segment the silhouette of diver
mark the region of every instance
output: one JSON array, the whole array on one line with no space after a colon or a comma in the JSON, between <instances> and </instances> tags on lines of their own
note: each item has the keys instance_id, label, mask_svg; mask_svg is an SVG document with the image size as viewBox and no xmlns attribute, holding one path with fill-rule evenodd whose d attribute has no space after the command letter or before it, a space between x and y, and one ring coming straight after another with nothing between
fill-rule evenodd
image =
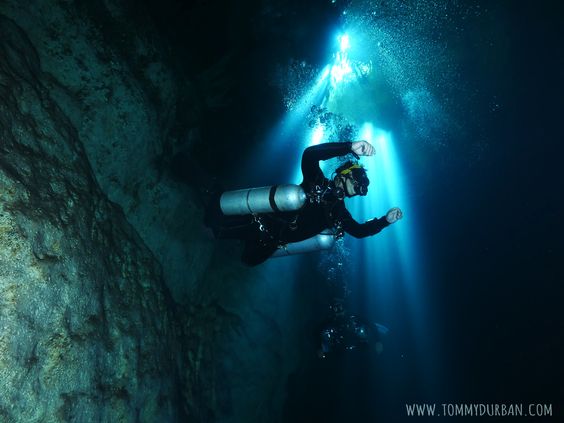
<instances>
[{"instance_id":1,"label":"silhouette of diver","mask_svg":"<svg viewBox=\"0 0 564 423\"><path fill-rule=\"evenodd\" d=\"M365 169L355 160L349 160L336 170L333 179L327 179L319 167L319 161L352 154L356 156L370 156L374 154L374 147L366 141L325 143L310 147L303 152L301 166L303 180L300 185L306 196L305 204L300 209L292 211L275 211L271 213L251 214L243 216L232 216L223 214L220 202L221 192L215 195L207 208L205 222L213 231L216 238L225 239L244 239L245 245L242 257L243 262L252 266L262 263L280 248L314 237L329 229L332 238L338 238L347 233L357 238L361 238L374 235L386 227L402 218L402 211L396 207L390 209L385 216L360 223L354 220L345 206L344 198L367 194L369 182Z\"/></svg>"}]
</instances>

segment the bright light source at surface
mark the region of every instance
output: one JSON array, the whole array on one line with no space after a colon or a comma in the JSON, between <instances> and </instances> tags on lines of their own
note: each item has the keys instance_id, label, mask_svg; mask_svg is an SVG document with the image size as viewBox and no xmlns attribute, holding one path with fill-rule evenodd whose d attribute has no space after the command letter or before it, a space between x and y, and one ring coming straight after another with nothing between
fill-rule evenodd
<instances>
[{"instance_id":1,"label":"bright light source at surface","mask_svg":"<svg viewBox=\"0 0 564 423\"><path fill-rule=\"evenodd\" d=\"M331 82L333 87L335 87L344 80L347 75L352 74L352 69L351 64L349 60L347 50L351 49L350 48L350 39L348 34L343 34L337 37L339 44L340 51L335 53L335 60L333 65L331 69Z\"/></svg>"},{"instance_id":2,"label":"bright light source at surface","mask_svg":"<svg viewBox=\"0 0 564 423\"><path fill-rule=\"evenodd\" d=\"M343 35L339 37L339 41L340 47L341 52L344 52L350 48L350 44L349 37L347 34L343 34Z\"/></svg>"},{"instance_id":3,"label":"bright light source at surface","mask_svg":"<svg viewBox=\"0 0 564 423\"><path fill-rule=\"evenodd\" d=\"M341 52L336 54L336 59L334 64L331 69L332 84L334 87L338 84L344 81L345 77L350 74L352 74L352 68L349 61L347 56L345 52Z\"/></svg>"},{"instance_id":4,"label":"bright light source at surface","mask_svg":"<svg viewBox=\"0 0 564 423\"><path fill-rule=\"evenodd\" d=\"M360 77L365 77L372 71L372 64L350 59L350 53L351 47L350 36L347 34L343 34L336 37L339 44L339 50L334 55L334 61L331 67L331 87L335 90L339 84L353 81Z\"/></svg>"}]
</instances>

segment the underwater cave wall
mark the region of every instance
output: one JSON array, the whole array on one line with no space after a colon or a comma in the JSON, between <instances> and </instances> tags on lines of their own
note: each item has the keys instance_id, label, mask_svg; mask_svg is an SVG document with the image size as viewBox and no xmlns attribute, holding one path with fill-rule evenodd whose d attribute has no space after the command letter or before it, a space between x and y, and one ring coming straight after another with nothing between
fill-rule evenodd
<instances>
[{"instance_id":1,"label":"underwater cave wall","mask_svg":"<svg viewBox=\"0 0 564 423\"><path fill-rule=\"evenodd\" d=\"M181 350L178 342L181 332L157 262L125 218L120 208L108 201L96 181L74 126L50 96L36 51L24 32L11 20L0 15L0 328L0 371L3 379L0 388L0 420L6 421L173 421L178 419L180 383L177 376Z\"/></svg>"},{"instance_id":2,"label":"underwater cave wall","mask_svg":"<svg viewBox=\"0 0 564 423\"><path fill-rule=\"evenodd\" d=\"M122 207L127 218L163 266L165 281L176 302L186 303L210 260L212 246L200 230L201 206L192 200L190 188L165 176L168 163L178 149L190 143L192 138L190 125L199 115L205 101L194 94L193 86L197 83L174 73L168 46L158 35L143 3L124 0L99 2L79 1L35 0L23 3L7 0L0 3L0 12L18 24L34 45L44 73L43 84L53 99L64 112L76 130L100 187L109 199ZM179 103L185 104L182 110L178 110Z\"/></svg>"}]
</instances>

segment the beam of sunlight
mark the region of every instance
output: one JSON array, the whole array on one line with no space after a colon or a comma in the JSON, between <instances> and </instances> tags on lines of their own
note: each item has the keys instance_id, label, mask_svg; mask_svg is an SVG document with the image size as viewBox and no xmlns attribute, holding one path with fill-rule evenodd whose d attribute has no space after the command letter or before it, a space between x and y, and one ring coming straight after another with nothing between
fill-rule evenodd
<instances>
[{"instance_id":1,"label":"beam of sunlight","mask_svg":"<svg viewBox=\"0 0 564 423\"><path fill-rule=\"evenodd\" d=\"M328 65L319 72L318 76L311 86L302 96L286 113L275 127L271 130L255 153L250 156L249 163L256 171L245 176L253 179L258 175L276 175L276 178L266 183L296 182L294 176L296 167L300 169L300 160L304 144L309 145L311 134L307 134L304 140L304 128L307 127L306 123L307 117L313 104L318 105L322 103L330 84L330 66ZM320 142L323 134L317 134L316 139ZM244 183L253 183L249 181Z\"/></svg>"},{"instance_id":2,"label":"beam of sunlight","mask_svg":"<svg viewBox=\"0 0 564 423\"><path fill-rule=\"evenodd\" d=\"M335 53L334 57L335 57L334 63L331 68L331 84L333 88L336 88L338 84L342 82L347 81L347 76L353 72L350 61L348 55L347 51L351 48L349 37L347 34L343 34L338 37L339 47L339 51Z\"/></svg>"},{"instance_id":3,"label":"beam of sunlight","mask_svg":"<svg viewBox=\"0 0 564 423\"><path fill-rule=\"evenodd\" d=\"M350 42L348 34L344 34L339 37L340 51L343 52L344 52L350 48Z\"/></svg>"},{"instance_id":4,"label":"beam of sunlight","mask_svg":"<svg viewBox=\"0 0 564 423\"><path fill-rule=\"evenodd\" d=\"M266 143L271 144L280 148L289 148L296 147L295 143L302 133L302 126L313 104L320 104L322 100L328 85L329 66L326 66L322 71L313 85L287 113L267 138Z\"/></svg>"},{"instance_id":5,"label":"beam of sunlight","mask_svg":"<svg viewBox=\"0 0 564 423\"><path fill-rule=\"evenodd\" d=\"M360 131L360 137L374 145L376 152L375 156L363 158L370 181L369 191L366 197L347 200L348 207L353 217L361 222L376 217L384 216L389 208L396 206L401 208L404 214L404 218L373 237L360 241L355 240L351 242L351 250L363 260L363 269L359 269L364 276L365 289L367 293L366 306L375 310L386 319L397 319L399 307L403 307L402 313L408 315L417 353L420 357L419 362L424 365L419 369L425 379L431 379L437 362L424 351L430 351L429 339L425 339L426 326L432 324L428 312L427 296L423 292L422 285L425 281L424 256L418 248L419 240L414 222L422 222L417 216L417 210L412 207L400 159L395 147L391 133L375 127L370 123L364 123Z\"/></svg>"},{"instance_id":6,"label":"beam of sunlight","mask_svg":"<svg viewBox=\"0 0 564 423\"><path fill-rule=\"evenodd\" d=\"M360 241L353 240L352 248L362 259L365 275L371 275L371 280L367 289L370 294L366 299L368 308L379 310L382 315L391 316L393 307L393 291L387 288L386 281L391 278L393 271L393 263L388 258L390 250L393 249L394 239L394 231L390 228L383 231L375 237L370 238ZM355 219L361 222L374 218L378 218L384 215L389 208L388 190L389 186L383 164L383 154L379 150L381 146L375 139L385 139L388 135L384 131L374 128L372 124L366 123L360 128L360 138L373 144L376 149L376 155L371 157L365 157L360 160L365 166L370 183L367 197L358 197L347 199L347 207Z\"/></svg>"},{"instance_id":7,"label":"beam of sunlight","mask_svg":"<svg viewBox=\"0 0 564 423\"><path fill-rule=\"evenodd\" d=\"M357 56L355 59L355 53L351 48L350 36L347 33L337 36L339 47L339 51L334 53L334 60L330 70L331 78L331 88L334 92L340 85L368 76L372 70L372 63L359 60ZM357 53L361 53L358 48L357 49Z\"/></svg>"},{"instance_id":8,"label":"beam of sunlight","mask_svg":"<svg viewBox=\"0 0 564 423\"><path fill-rule=\"evenodd\" d=\"M311 145L318 145L321 141L323 139L324 133L324 129L322 125L318 125L314 128L311 140Z\"/></svg>"},{"instance_id":9,"label":"beam of sunlight","mask_svg":"<svg viewBox=\"0 0 564 423\"><path fill-rule=\"evenodd\" d=\"M312 129L306 132L305 137L303 137L303 147L300 153L300 160L302 153L307 147L317 145L323 142L327 142L325 131L323 125L317 125ZM294 178L289 182L297 184L302 183L301 163L298 159L294 173ZM328 166L327 162L321 161L320 166L321 170L325 173Z\"/></svg>"}]
</instances>

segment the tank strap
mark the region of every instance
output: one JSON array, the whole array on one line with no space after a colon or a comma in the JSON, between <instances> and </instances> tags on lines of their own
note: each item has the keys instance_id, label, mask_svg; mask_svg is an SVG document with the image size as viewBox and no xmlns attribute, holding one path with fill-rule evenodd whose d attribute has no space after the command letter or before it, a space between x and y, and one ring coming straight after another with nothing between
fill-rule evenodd
<instances>
[{"instance_id":1,"label":"tank strap","mask_svg":"<svg viewBox=\"0 0 564 423\"><path fill-rule=\"evenodd\" d=\"M279 185L273 185L270 190L269 193L269 203L274 212L280 212L280 211L277 205L276 206L275 197L276 191Z\"/></svg>"}]
</instances>

